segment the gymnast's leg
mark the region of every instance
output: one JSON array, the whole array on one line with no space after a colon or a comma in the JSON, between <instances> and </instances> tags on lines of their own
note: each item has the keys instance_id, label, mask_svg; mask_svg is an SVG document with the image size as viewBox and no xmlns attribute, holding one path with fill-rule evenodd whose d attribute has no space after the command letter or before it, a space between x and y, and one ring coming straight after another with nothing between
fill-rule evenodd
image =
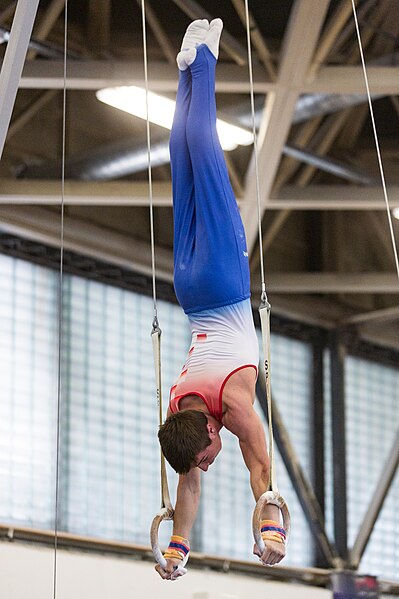
<instances>
[{"instance_id":1,"label":"gymnast's leg","mask_svg":"<svg viewBox=\"0 0 399 599\"><path fill-rule=\"evenodd\" d=\"M196 48L196 56L190 67L192 79L192 88L190 105L186 128L186 133L194 180L195 215L196 221L195 248L191 271L191 294L189 298L189 309L185 312L193 312L235 303L250 297L250 284L248 258L244 229L229 179L222 149L218 137L216 128L215 74L217 48L215 37L219 39L222 27L221 19L216 19L211 23L208 36L212 38L208 47L206 38L204 44Z\"/></svg>"},{"instance_id":2,"label":"gymnast's leg","mask_svg":"<svg viewBox=\"0 0 399 599\"><path fill-rule=\"evenodd\" d=\"M186 124L191 96L191 74L188 68L186 71L179 71L179 80L174 119L170 137L170 149L172 180L174 227L174 266L176 295L184 309L185 303L184 280L187 276L194 250L195 230L194 182L192 168L186 138Z\"/></svg>"},{"instance_id":3,"label":"gymnast's leg","mask_svg":"<svg viewBox=\"0 0 399 599\"><path fill-rule=\"evenodd\" d=\"M184 309L187 302L187 288L195 245L195 222L194 183L192 167L186 139L186 126L191 98L191 74L186 61L190 59L191 55L195 56L195 47L204 39L210 25L207 20L197 20L190 24L184 37L181 50L177 57L177 61L179 68L179 80L174 118L170 139L170 147L172 178L174 223L174 256L175 290L180 303Z\"/></svg>"}]
</instances>

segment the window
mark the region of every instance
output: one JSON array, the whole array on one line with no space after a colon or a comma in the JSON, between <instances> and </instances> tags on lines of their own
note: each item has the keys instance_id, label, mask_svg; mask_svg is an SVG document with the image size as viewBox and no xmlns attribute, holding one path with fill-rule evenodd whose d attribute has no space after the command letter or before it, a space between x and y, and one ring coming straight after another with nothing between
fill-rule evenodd
<instances>
[{"instance_id":1,"label":"window","mask_svg":"<svg viewBox=\"0 0 399 599\"><path fill-rule=\"evenodd\" d=\"M148 545L149 524L160 506L160 459L156 433L158 425L152 350L150 337L153 315L152 299L144 295L74 275L64 274L63 297L61 427L59 529L85 535ZM1 522L47 529L54 528L55 467L58 348L58 272L18 259L0 254L0 516ZM399 370L367 360L348 356L345 365L346 380L348 501L349 543L353 543L399 426ZM203 497L192 539L193 547L207 553L249 560L252 552L251 516L255 505L236 437L222 430L223 452L203 479ZM312 348L309 342L273 333L271 366L273 395L304 471L312 482L313 425L312 420ZM396 578L399 559L399 520L395 510L399 502L399 478L397 474L361 564L362 572ZM168 391L184 361L190 340L188 322L179 306L159 300L159 317L162 329L162 351L164 410L166 414ZM291 510L293 526L286 565L299 567L313 565L314 546L307 522L276 447L278 485ZM326 383L326 507L328 532L332 532L332 463L330 425L331 398ZM165 545L171 530L171 524L160 527L160 542ZM174 499L177 476L169 470L171 492ZM262 409L256 406L261 418L267 429ZM325 377L330 373L326 352Z\"/></svg>"},{"instance_id":2,"label":"window","mask_svg":"<svg viewBox=\"0 0 399 599\"><path fill-rule=\"evenodd\" d=\"M150 336L153 318L152 300L147 297L78 277L68 277L65 286L65 353L66 407L64 427L67 432L64 446L66 469L63 525L65 529L74 533L147 544L150 521L160 507L160 466L159 449L156 433L158 426L158 410L156 402L152 348ZM163 329L162 338L163 388L167 405L167 391L182 365L189 343L189 333L185 318L178 307L159 301L159 318Z\"/></svg>"},{"instance_id":3,"label":"window","mask_svg":"<svg viewBox=\"0 0 399 599\"><path fill-rule=\"evenodd\" d=\"M313 483L312 456L313 447L312 443L313 435L312 412L312 351L309 343L281 335L272 335L271 346L271 361L272 393L283 420L300 463L308 479ZM311 534L305 517L294 489L283 464L281 457L276 450L276 463L279 489L286 500L290 509L292 522L292 532L288 555L283 564L300 567L313 565L314 546Z\"/></svg>"},{"instance_id":4,"label":"window","mask_svg":"<svg viewBox=\"0 0 399 599\"><path fill-rule=\"evenodd\" d=\"M52 528L54 518L56 402L57 392L57 355L58 341L57 298L57 279L54 273L42 267L1 255L0 260L0 427L0 517L4 521L44 528Z\"/></svg>"},{"instance_id":5,"label":"window","mask_svg":"<svg viewBox=\"0 0 399 599\"><path fill-rule=\"evenodd\" d=\"M385 464L392 447L399 428L399 369L348 354L345 359L346 460L347 476L348 542L349 549L353 546ZM399 520L396 507L399 503L399 478L398 473L392 484L367 546L359 568L361 572L378 576L388 579L398 579L399 545L397 539L399 528ZM326 351L325 358L325 384L326 416L325 427L326 455L326 517L328 530L332 535L333 523L333 499L331 419L331 397L329 383L329 368L330 356Z\"/></svg>"},{"instance_id":6,"label":"window","mask_svg":"<svg viewBox=\"0 0 399 599\"><path fill-rule=\"evenodd\" d=\"M348 542L352 547L368 507L399 429L399 370L388 366L352 356L347 356L345 364L347 459L348 517ZM397 473L390 489L361 563L361 571L387 578L394 578L398 576L399 553L399 520L397 509L399 502L399 477Z\"/></svg>"}]
</instances>

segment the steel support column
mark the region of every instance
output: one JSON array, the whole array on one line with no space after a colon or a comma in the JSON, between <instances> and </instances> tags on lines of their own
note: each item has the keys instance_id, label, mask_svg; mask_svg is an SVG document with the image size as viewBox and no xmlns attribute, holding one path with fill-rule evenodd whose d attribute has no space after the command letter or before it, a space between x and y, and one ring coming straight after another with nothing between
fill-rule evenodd
<instances>
[{"instance_id":1,"label":"steel support column","mask_svg":"<svg viewBox=\"0 0 399 599\"><path fill-rule=\"evenodd\" d=\"M324 443L324 396L323 373L323 345L320 333L312 343L312 382L313 416L313 457L314 479L314 488L316 497L322 514L325 515L325 484ZM318 567L325 567L328 565L318 547L316 547L315 564Z\"/></svg>"},{"instance_id":2,"label":"steel support column","mask_svg":"<svg viewBox=\"0 0 399 599\"><path fill-rule=\"evenodd\" d=\"M330 348L331 362L330 377L331 399L332 443L333 467L333 476L334 534L336 547L341 558L346 561L348 557L347 536L347 496L346 473L346 440L345 417L344 372L344 362L345 350L339 332L335 331L330 334Z\"/></svg>"}]
</instances>

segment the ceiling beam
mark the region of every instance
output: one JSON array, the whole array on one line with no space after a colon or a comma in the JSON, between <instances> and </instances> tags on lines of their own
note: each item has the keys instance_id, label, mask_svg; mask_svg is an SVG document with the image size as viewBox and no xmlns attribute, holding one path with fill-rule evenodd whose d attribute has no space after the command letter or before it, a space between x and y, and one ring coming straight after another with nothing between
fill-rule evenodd
<instances>
[{"instance_id":1,"label":"ceiling beam","mask_svg":"<svg viewBox=\"0 0 399 599\"><path fill-rule=\"evenodd\" d=\"M293 139L293 143L301 147L307 147L314 135L318 130L323 120L323 116L318 116L301 124ZM291 212L289 208L282 208L275 217L272 223L266 231L262 232L263 251L266 252L273 242L275 238L288 219ZM284 186L300 167L299 162L285 155L280 165L273 187L276 192ZM251 272L254 272L258 267L260 259L259 251L252 254L250 264Z\"/></svg>"},{"instance_id":2,"label":"ceiling beam","mask_svg":"<svg viewBox=\"0 0 399 599\"><path fill-rule=\"evenodd\" d=\"M149 206L148 182L91 182L66 180L64 201L65 205L100 206ZM10 204L15 205L60 205L61 199L61 181L0 179L0 205ZM172 192L170 183L159 182L153 181L153 197L155 206L172 206Z\"/></svg>"},{"instance_id":3,"label":"ceiling beam","mask_svg":"<svg viewBox=\"0 0 399 599\"><path fill-rule=\"evenodd\" d=\"M340 56L340 52L343 47L350 39L354 39L355 35L355 24L354 19L350 19L346 25L336 40L335 39L334 47L332 50L332 57L333 59L338 56ZM368 19L369 17L368 13L375 7L376 0L364 0L363 2L357 10L357 14L359 22L363 21L367 15Z\"/></svg>"},{"instance_id":4,"label":"ceiling beam","mask_svg":"<svg viewBox=\"0 0 399 599\"><path fill-rule=\"evenodd\" d=\"M77 61L68 61L67 72L67 89L94 90L104 87L123 85L135 85L145 87L143 61L128 61L87 60ZM61 61L51 60L41 61L37 60L25 64L20 86L22 88L63 89L63 67ZM236 93L248 93L248 75L246 69L234 64L219 63L216 85L217 91ZM178 75L176 66L159 61L151 61L148 66L149 72L149 86L152 91L165 92L172 92L177 90ZM258 65L254 70L257 80L255 91L259 93L264 93L274 88L274 84L265 80L263 67Z\"/></svg>"},{"instance_id":5,"label":"ceiling beam","mask_svg":"<svg viewBox=\"0 0 399 599\"><path fill-rule=\"evenodd\" d=\"M89 221L65 215L64 226L64 248L146 274L151 274L151 255L149 243L135 239L128 235L116 232L112 229ZM340 293L362 294L367 293L399 293L399 283L396 273L353 273L299 272L277 273L267 273L266 279L268 292L281 294ZM55 247L60 247L61 225L60 215L52 210L40 207L21 207L0 206L0 230L24 237ZM173 276L173 251L163 248L156 248L156 261L157 275L160 279L172 282ZM258 277L253 277L253 288L260 288Z\"/></svg>"},{"instance_id":6,"label":"ceiling beam","mask_svg":"<svg viewBox=\"0 0 399 599\"><path fill-rule=\"evenodd\" d=\"M352 16L352 4L346 0L341 0L341 1L329 21L321 38L314 56L308 75L313 76L315 75L328 56L335 44L337 38L344 28L347 22ZM355 0L357 4L359 0Z\"/></svg>"},{"instance_id":7,"label":"ceiling beam","mask_svg":"<svg viewBox=\"0 0 399 599\"><path fill-rule=\"evenodd\" d=\"M54 26L65 6L65 0L53 0L50 4L40 16L35 25L34 36L35 41L45 41ZM27 55L27 60L33 60L38 54L37 50L30 50Z\"/></svg>"},{"instance_id":8,"label":"ceiling beam","mask_svg":"<svg viewBox=\"0 0 399 599\"><path fill-rule=\"evenodd\" d=\"M262 201L268 198L270 194L286 140L290 129L299 93L307 74L325 17L329 4L329 0L309 0L305 3L297 0L293 7L284 38L281 61L278 74L276 92L268 94L260 128L258 142L259 178L260 195ZM242 208L242 216L247 238L248 253L251 254L257 238L258 230L256 203L256 179L253 160L247 174L247 183L244 204ZM299 55L302 60L296 60Z\"/></svg>"},{"instance_id":9,"label":"ceiling beam","mask_svg":"<svg viewBox=\"0 0 399 599\"><path fill-rule=\"evenodd\" d=\"M385 211L386 207L381 187L365 187L345 185L312 185L305 188L293 186L287 186L272 194L267 203L267 210L343 210L347 211L368 210ZM65 180L65 204L70 205L103 206L132 206L137 207L149 205L148 186L147 182L107 181L79 181ZM61 182L56 180L2 179L0 181L0 205L59 205L61 200ZM172 194L170 182L153 181L154 206L172 207ZM399 186L389 186L388 193L391 208L399 207ZM236 201L242 206L244 198L239 196Z\"/></svg>"},{"instance_id":10,"label":"ceiling beam","mask_svg":"<svg viewBox=\"0 0 399 599\"><path fill-rule=\"evenodd\" d=\"M117 233L114 229L92 223L86 220L66 215L64 219L64 248L85 255L145 274L151 275L151 253L149 243L135 239L127 234ZM61 227L61 216L54 211L39 207L25 207L21 210L16 207L0 207L0 229L4 231L55 247L60 247ZM156 248L156 265L157 275L160 279L172 282L173 278L173 252L164 248Z\"/></svg>"},{"instance_id":11,"label":"ceiling beam","mask_svg":"<svg viewBox=\"0 0 399 599\"><path fill-rule=\"evenodd\" d=\"M334 329L338 326L351 325L350 318L355 317L353 309L344 304L337 302L335 297L323 296L314 294L308 295L272 294L271 299L273 313L291 319L298 319L311 325L318 326L329 329ZM394 325L395 315L392 313L386 327L382 320L376 322L371 331L372 322L353 322L362 338L364 333L371 342L398 348L399 344L399 336ZM260 292L254 289L252 304L257 307ZM396 305L396 318L399 318L399 310Z\"/></svg>"},{"instance_id":12,"label":"ceiling beam","mask_svg":"<svg viewBox=\"0 0 399 599\"><path fill-rule=\"evenodd\" d=\"M365 93L365 85L363 71L357 66L327 66L319 69L317 76L312 80L305 81L302 86L302 91L310 93L362 94ZM367 66L366 64L371 94L392 95L398 93L399 83L399 66Z\"/></svg>"},{"instance_id":13,"label":"ceiling beam","mask_svg":"<svg viewBox=\"0 0 399 599\"><path fill-rule=\"evenodd\" d=\"M174 66L176 65L176 50L169 39L166 32L159 19L149 0L146 0L145 9L146 20L147 20L152 31L168 62ZM141 0L136 0L140 7L141 5Z\"/></svg>"},{"instance_id":14,"label":"ceiling beam","mask_svg":"<svg viewBox=\"0 0 399 599\"><path fill-rule=\"evenodd\" d=\"M397 273L376 272L346 273L324 272L272 272L266 274L266 282L268 293L301 294L315 293L320 294L326 293L365 294L375 293L384 294L399 294L399 283ZM253 281L253 286L258 287L258 276Z\"/></svg>"},{"instance_id":15,"label":"ceiling beam","mask_svg":"<svg viewBox=\"0 0 399 599\"><path fill-rule=\"evenodd\" d=\"M133 85L144 86L143 62L139 61L74 60L67 63L67 89L94 90L104 87L122 85ZM320 68L313 80L292 81L292 87L299 93L308 93L365 94L363 71L360 66L327 66ZM25 63L19 88L32 89L63 89L63 70L62 61L55 60L37 61ZM220 62L217 68L216 90L222 93L248 93L249 87L247 70L237 65ZM368 73L372 93L384 95L399 95L399 66L369 66ZM149 67L150 90L161 92L174 92L177 88L177 74L175 66L152 60ZM254 93L265 93L277 90L277 84L265 79L263 66L254 64ZM284 84L289 90L291 82L287 79Z\"/></svg>"},{"instance_id":16,"label":"ceiling beam","mask_svg":"<svg viewBox=\"0 0 399 599\"><path fill-rule=\"evenodd\" d=\"M251 12L248 11L250 33L251 37L251 44L255 47L258 56L264 66L266 71L271 79L275 81L277 74L276 69L274 65L272 55L261 32L260 31L254 18ZM244 0L231 0L234 7L245 29L247 27L245 4Z\"/></svg>"},{"instance_id":17,"label":"ceiling beam","mask_svg":"<svg viewBox=\"0 0 399 599\"><path fill-rule=\"evenodd\" d=\"M7 133L7 142L24 127L25 127L38 112L54 99L59 92L58 90L46 90L37 97L19 114L12 120Z\"/></svg>"},{"instance_id":18,"label":"ceiling beam","mask_svg":"<svg viewBox=\"0 0 399 599\"><path fill-rule=\"evenodd\" d=\"M340 325L357 325L369 323L371 322L376 323L391 322L391 321L399 319L399 305L394 305L396 306L385 308L379 309L352 315L344 318L340 321Z\"/></svg>"},{"instance_id":19,"label":"ceiling beam","mask_svg":"<svg viewBox=\"0 0 399 599\"><path fill-rule=\"evenodd\" d=\"M324 205L330 207L327 209L346 210L362 210L366 209L379 210L386 210L384 199L383 191L381 186L370 187L350 185L310 185L306 187L292 186L286 186L279 190L277 195L272 194L271 200L286 203L293 201L298 205L302 205L302 209L311 209L312 206L317 206L322 210ZM388 186L388 195L391 207L396 206L399 200L399 186Z\"/></svg>"},{"instance_id":20,"label":"ceiling beam","mask_svg":"<svg viewBox=\"0 0 399 599\"><path fill-rule=\"evenodd\" d=\"M5 141L20 81L21 74L38 7L39 0L19 0L17 6L4 59L2 64L0 76L0 160L2 155Z\"/></svg>"},{"instance_id":21,"label":"ceiling beam","mask_svg":"<svg viewBox=\"0 0 399 599\"><path fill-rule=\"evenodd\" d=\"M367 229L371 238L372 238L376 248L379 262L377 263L383 268L395 268L395 256L391 238L388 219L386 213L382 215L374 212L369 212L364 215Z\"/></svg>"},{"instance_id":22,"label":"ceiling beam","mask_svg":"<svg viewBox=\"0 0 399 599\"><path fill-rule=\"evenodd\" d=\"M363 114L363 106L359 106L355 117L354 110L347 109L330 115L323 121L321 117L312 137L311 141L299 143L299 147L306 147L306 143L308 143L310 148L318 154L322 156L326 154L334 143L345 125L350 119L351 123L357 119L357 113ZM307 77L311 78L315 76L334 44L336 37L352 13L352 7L349 2L343 0L335 12L324 33L316 51L312 66ZM280 212L263 236L263 251L266 252L288 219L291 212L288 208ZM316 161L301 168L295 179L295 184L300 187L304 187L308 185L316 171ZM258 268L259 253L255 253L251 258L251 269ZM310 131L316 120L305 122L304 129L305 134L308 126ZM281 176L279 172L274 187L281 188ZM369 40L366 35L362 46L366 49ZM349 64L356 63L355 58ZM285 169L286 176L290 172ZM370 180L368 185L373 185ZM352 131L349 135L353 135Z\"/></svg>"}]
</instances>

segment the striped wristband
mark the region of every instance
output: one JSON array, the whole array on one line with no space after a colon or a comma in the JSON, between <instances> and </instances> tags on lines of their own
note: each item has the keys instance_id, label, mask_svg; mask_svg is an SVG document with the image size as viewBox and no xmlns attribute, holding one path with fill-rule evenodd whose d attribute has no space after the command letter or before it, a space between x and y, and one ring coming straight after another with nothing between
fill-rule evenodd
<instances>
[{"instance_id":1,"label":"striped wristband","mask_svg":"<svg viewBox=\"0 0 399 599\"><path fill-rule=\"evenodd\" d=\"M169 545L164 555L165 559L178 559L182 560L186 557L190 550L189 541L186 539L178 535L172 535Z\"/></svg>"},{"instance_id":2,"label":"striped wristband","mask_svg":"<svg viewBox=\"0 0 399 599\"><path fill-rule=\"evenodd\" d=\"M261 533L263 541L270 540L279 542L285 544L286 538L286 533L284 529L280 526L278 522L271 520L261 520Z\"/></svg>"}]
</instances>

